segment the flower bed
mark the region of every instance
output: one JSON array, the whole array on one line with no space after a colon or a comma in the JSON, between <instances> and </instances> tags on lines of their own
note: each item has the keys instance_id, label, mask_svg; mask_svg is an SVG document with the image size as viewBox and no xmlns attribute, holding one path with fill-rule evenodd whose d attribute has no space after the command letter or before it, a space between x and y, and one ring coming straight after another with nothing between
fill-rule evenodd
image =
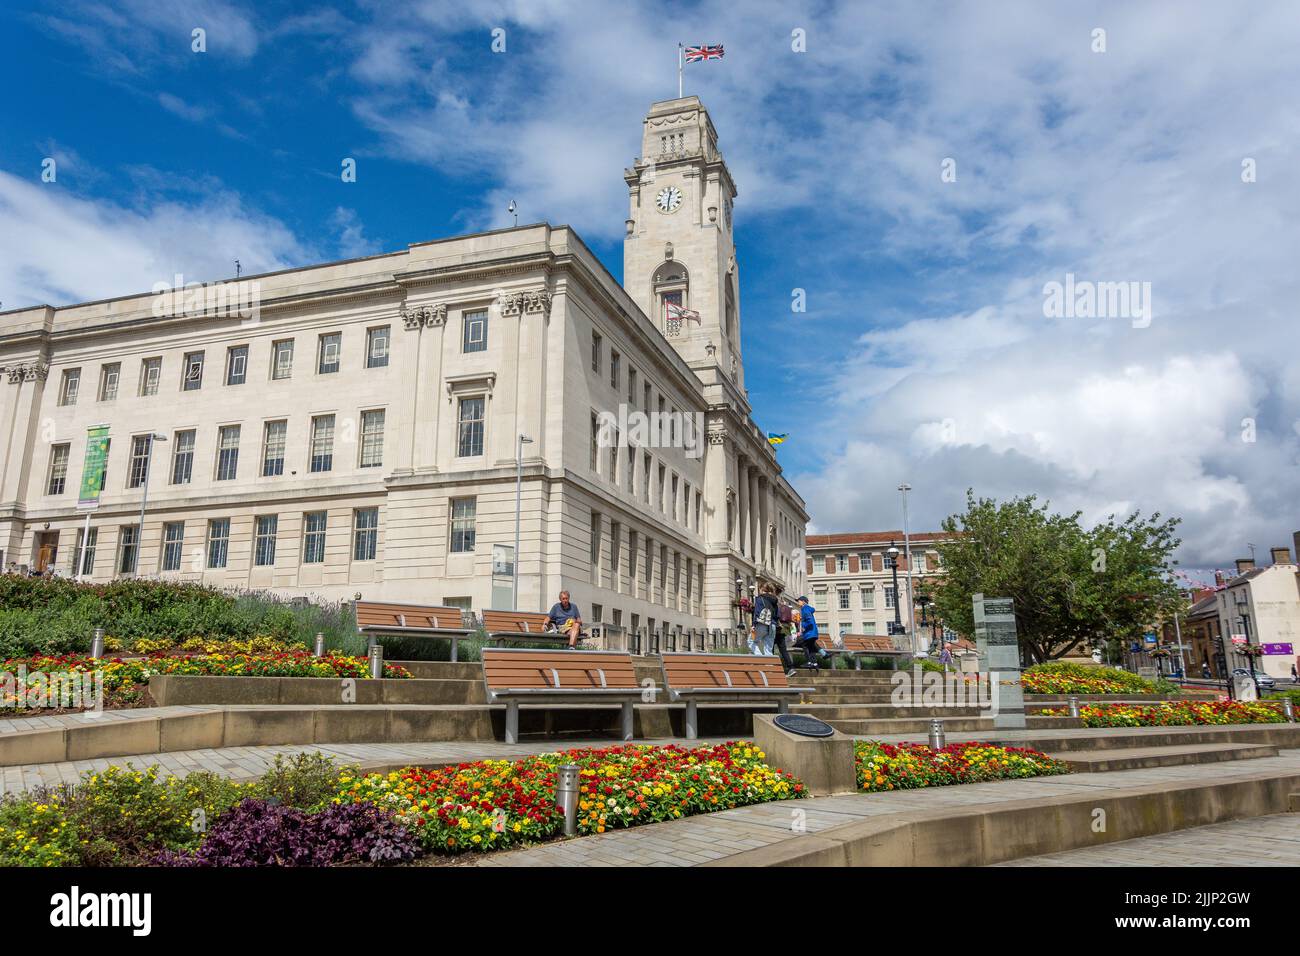
<instances>
[{"instance_id":1,"label":"flower bed","mask_svg":"<svg viewBox=\"0 0 1300 956\"><path fill-rule=\"evenodd\" d=\"M554 806L557 769L568 762L581 767L580 835L806 795L800 782L763 764L764 755L753 743L733 742L696 748L632 745L544 754L519 761L482 761L434 770L409 769L385 775L359 775L354 768L340 769L320 753L280 759L257 781L241 784L204 771L180 778L130 766L85 773L78 784L0 799L0 866L120 865L219 866L316 866L405 862L422 853L450 854L498 849L546 839L562 833L562 813Z\"/></svg>"},{"instance_id":2,"label":"flower bed","mask_svg":"<svg viewBox=\"0 0 1300 956\"><path fill-rule=\"evenodd\" d=\"M956 743L937 751L920 744L891 745L873 741L856 741L858 788L870 792L952 785L997 780L1063 774L1069 772L1066 765L1036 751L1019 748L1006 748L977 743Z\"/></svg>"},{"instance_id":3,"label":"flower bed","mask_svg":"<svg viewBox=\"0 0 1300 956\"><path fill-rule=\"evenodd\" d=\"M1079 712L1084 726L1093 728L1124 727L1281 723L1287 721L1279 707L1259 702L1226 701L1179 701L1146 705L1103 704L1098 706L1082 705ZM1066 709L1045 709L1042 713L1057 716L1065 714Z\"/></svg>"},{"instance_id":4,"label":"flower bed","mask_svg":"<svg viewBox=\"0 0 1300 956\"><path fill-rule=\"evenodd\" d=\"M412 829L426 848L439 853L492 850L546 839L562 832L562 815L554 804L558 767L571 762L580 768L579 834L587 834L805 795L803 786L787 774L766 766L764 753L751 743L729 742L721 745L696 747L629 745L543 754L518 761L482 761L435 769L410 768L385 775L373 774L346 780L336 800L341 803L367 801L394 812L397 820Z\"/></svg>"},{"instance_id":5,"label":"flower bed","mask_svg":"<svg viewBox=\"0 0 1300 956\"><path fill-rule=\"evenodd\" d=\"M1021 679L1025 692L1040 694L1113 694L1136 693L1146 694L1159 693L1160 689L1156 683L1129 672L1114 668L1091 666L1062 662L1052 662L1031 667L1022 672Z\"/></svg>"},{"instance_id":6,"label":"flower bed","mask_svg":"<svg viewBox=\"0 0 1300 956\"><path fill-rule=\"evenodd\" d=\"M318 659L303 649L266 654L225 653L211 654L177 653L140 657L94 659L80 654L15 658L4 661L0 667L11 679L0 684L0 707L10 715L26 716L61 711L56 707L35 707L28 704L28 689L35 686L32 677L38 672L45 675L61 673L86 674L102 669L104 686L104 708L119 709L146 705L148 678L160 674L253 677L369 678L369 663L366 657L350 657L332 652ZM384 663L383 676L389 679L410 679L411 673L399 665ZM19 681L20 668L25 668L26 681Z\"/></svg>"}]
</instances>

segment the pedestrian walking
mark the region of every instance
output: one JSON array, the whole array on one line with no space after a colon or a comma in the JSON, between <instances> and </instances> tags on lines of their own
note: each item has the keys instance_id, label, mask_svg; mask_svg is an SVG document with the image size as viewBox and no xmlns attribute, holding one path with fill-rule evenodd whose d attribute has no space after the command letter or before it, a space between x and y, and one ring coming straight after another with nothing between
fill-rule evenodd
<instances>
[{"instance_id":1,"label":"pedestrian walking","mask_svg":"<svg viewBox=\"0 0 1300 956\"><path fill-rule=\"evenodd\" d=\"M818 643L819 632L815 617L815 612L806 596L800 596L798 600L799 604L799 644L804 652L806 666L810 669L820 669L819 659L829 659L830 655Z\"/></svg>"},{"instance_id":2,"label":"pedestrian walking","mask_svg":"<svg viewBox=\"0 0 1300 956\"><path fill-rule=\"evenodd\" d=\"M779 613L774 588L769 584L763 584L756 595L752 618L751 652L757 655L768 656L772 654L776 636L776 624Z\"/></svg>"},{"instance_id":3,"label":"pedestrian walking","mask_svg":"<svg viewBox=\"0 0 1300 956\"><path fill-rule=\"evenodd\" d=\"M779 655L786 673L787 677L794 677L797 673L792 659L787 648L787 640L794 633L794 617L790 604L779 600L779 592L773 592L778 601L778 617L774 642L775 649Z\"/></svg>"}]
</instances>

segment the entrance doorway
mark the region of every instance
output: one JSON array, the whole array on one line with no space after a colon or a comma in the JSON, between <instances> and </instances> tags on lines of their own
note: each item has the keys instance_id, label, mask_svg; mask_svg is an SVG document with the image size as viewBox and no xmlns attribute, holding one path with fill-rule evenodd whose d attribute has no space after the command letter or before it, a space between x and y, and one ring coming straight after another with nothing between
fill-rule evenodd
<instances>
[{"instance_id":1,"label":"entrance doorway","mask_svg":"<svg viewBox=\"0 0 1300 956\"><path fill-rule=\"evenodd\" d=\"M43 531L36 534L35 552L33 562L36 571L43 574L55 567L58 554L59 531Z\"/></svg>"}]
</instances>

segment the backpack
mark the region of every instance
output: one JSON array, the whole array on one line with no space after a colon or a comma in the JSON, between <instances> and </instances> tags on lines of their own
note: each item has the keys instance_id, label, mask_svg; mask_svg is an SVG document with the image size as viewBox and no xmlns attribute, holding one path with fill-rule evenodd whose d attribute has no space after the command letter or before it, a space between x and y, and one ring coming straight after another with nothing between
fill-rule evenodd
<instances>
[{"instance_id":1,"label":"backpack","mask_svg":"<svg viewBox=\"0 0 1300 956\"><path fill-rule=\"evenodd\" d=\"M782 603L779 607L778 615L780 623L784 624L788 624L792 623L792 614L789 605Z\"/></svg>"}]
</instances>

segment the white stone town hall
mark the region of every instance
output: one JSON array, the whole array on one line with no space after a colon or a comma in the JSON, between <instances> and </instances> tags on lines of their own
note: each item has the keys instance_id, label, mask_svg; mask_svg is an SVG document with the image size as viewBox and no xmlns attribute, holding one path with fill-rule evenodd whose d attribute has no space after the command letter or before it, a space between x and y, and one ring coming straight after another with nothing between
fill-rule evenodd
<instances>
[{"instance_id":1,"label":"white stone town hall","mask_svg":"<svg viewBox=\"0 0 1300 956\"><path fill-rule=\"evenodd\" d=\"M475 609L510 606L507 546L515 542L516 452L522 449L519 608L543 609L566 587L591 619L625 627L722 627L734 620L733 599L756 580L772 580L799 593L806 511L753 419L745 388L732 208L736 191L707 113L696 97L655 103L645 121L642 155L624 174L630 199L621 287L569 227L538 224L415 244L402 251L246 278L259 303L252 318L217 309L159 308L168 297L150 293L62 307L38 306L0 314L0 545L4 561L102 581L136 574L339 599L353 597L447 603ZM77 505L90 426L109 427L107 467L82 568L77 567L86 515ZM629 428L613 442L601 441L601 422L662 414L663 431ZM699 320L667 318L668 303L699 313Z\"/></svg>"}]
</instances>

